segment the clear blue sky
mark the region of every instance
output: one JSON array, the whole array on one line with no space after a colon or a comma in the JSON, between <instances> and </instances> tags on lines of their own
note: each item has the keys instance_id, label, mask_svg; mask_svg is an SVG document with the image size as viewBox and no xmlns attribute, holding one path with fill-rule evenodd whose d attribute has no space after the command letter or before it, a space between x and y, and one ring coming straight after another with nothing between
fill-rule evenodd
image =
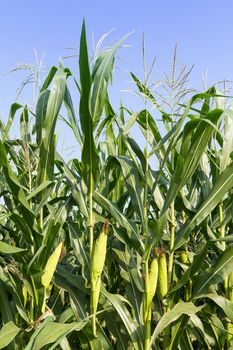
<instances>
[{"instance_id":1,"label":"clear blue sky","mask_svg":"<svg viewBox=\"0 0 233 350\"><path fill-rule=\"evenodd\" d=\"M191 84L200 89L200 74L208 69L208 81L209 85L218 80L225 79L233 80L233 27L232 23L233 1L229 0L218 1L214 0L161 0L157 1L147 0L120 0L116 1L106 0L93 1L87 0L26 0L16 1L8 0L0 2L0 118L6 121L9 107L14 101L17 87L25 74L17 73L5 76L4 73L10 69L18 62L35 63L33 49L37 50L39 57L46 52L45 61L50 65L56 65L60 57L70 54L69 47L78 47L82 20L85 16L89 42L91 47L93 35L95 42L104 34L113 28L117 28L107 39L106 44L113 43L134 29L134 33L124 42L131 47L121 49L120 58L117 62L118 68L115 72L114 103L117 104L121 97L127 106L128 95L120 90L132 87L127 73L130 69L142 77L142 65L141 44L142 32L145 33L147 54L149 63L154 56L158 57L155 72L168 70L171 64L174 45L178 43L178 64L196 64L192 74ZM77 68L75 59L67 60L67 64L71 64L74 73Z\"/></svg>"}]
</instances>

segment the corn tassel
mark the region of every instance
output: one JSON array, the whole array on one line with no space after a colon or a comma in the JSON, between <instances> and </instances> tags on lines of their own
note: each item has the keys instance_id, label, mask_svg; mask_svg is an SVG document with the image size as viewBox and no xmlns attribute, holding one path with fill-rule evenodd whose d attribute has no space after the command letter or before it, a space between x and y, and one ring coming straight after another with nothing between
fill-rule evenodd
<instances>
[{"instance_id":1,"label":"corn tassel","mask_svg":"<svg viewBox=\"0 0 233 350\"><path fill-rule=\"evenodd\" d=\"M107 219L102 230L95 242L93 247L91 259L91 311L93 315L92 323L93 331L94 336L96 336L96 314L97 310L100 291L101 285L101 276L104 266L106 256L107 248L107 237L109 229L109 224Z\"/></svg>"}]
</instances>

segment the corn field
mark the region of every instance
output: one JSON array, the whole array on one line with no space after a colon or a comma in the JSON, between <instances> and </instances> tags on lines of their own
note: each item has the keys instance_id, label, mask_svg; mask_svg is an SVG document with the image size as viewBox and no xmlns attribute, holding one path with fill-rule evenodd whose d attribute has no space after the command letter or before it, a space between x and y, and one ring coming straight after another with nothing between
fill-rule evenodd
<instances>
[{"instance_id":1,"label":"corn field","mask_svg":"<svg viewBox=\"0 0 233 350\"><path fill-rule=\"evenodd\" d=\"M114 109L107 90L112 80L115 57L125 38L109 49L102 51L91 60L88 53L85 24L83 24L78 59L78 75L62 65L52 67L40 88L35 110L18 103L12 104L6 125L1 121L0 163L0 349L19 350L59 349L130 350L176 350L233 349L233 197L233 114L231 98L214 86L202 93L184 94L181 89L185 73L175 80L175 71L169 83L173 93L170 104L158 98L150 87L146 75L144 80L131 73L137 95L141 97L144 107L138 112L119 103L119 108ZM69 160L63 159L57 148L56 125L59 118L68 126L76 141L75 157ZM19 137L12 139L10 135L14 119L19 116ZM141 142L133 135L135 126L141 131ZM70 88L71 83L79 97L77 102Z\"/></svg>"}]
</instances>

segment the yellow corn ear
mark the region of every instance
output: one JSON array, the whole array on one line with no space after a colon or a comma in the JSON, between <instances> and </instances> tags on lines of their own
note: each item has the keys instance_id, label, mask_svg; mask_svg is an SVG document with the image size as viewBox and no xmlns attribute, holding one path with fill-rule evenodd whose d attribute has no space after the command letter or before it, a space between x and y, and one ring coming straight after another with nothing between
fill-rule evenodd
<instances>
[{"instance_id":1,"label":"yellow corn ear","mask_svg":"<svg viewBox=\"0 0 233 350\"><path fill-rule=\"evenodd\" d=\"M149 319L150 321L151 309L152 303L154 296L156 292L158 277L158 259L156 256L152 261L150 267L148 277L148 285L146 286L146 290L144 294L143 305L144 303L144 323L146 323Z\"/></svg>"},{"instance_id":2,"label":"yellow corn ear","mask_svg":"<svg viewBox=\"0 0 233 350\"><path fill-rule=\"evenodd\" d=\"M94 279L98 278L101 274L103 270L104 265L106 256L107 244L107 233L105 229L103 229L96 240L93 247L92 257L91 262L91 270L92 278Z\"/></svg>"},{"instance_id":3,"label":"yellow corn ear","mask_svg":"<svg viewBox=\"0 0 233 350\"><path fill-rule=\"evenodd\" d=\"M166 252L163 250L161 250L158 260L158 296L160 300L164 300L163 299L166 295L168 291L168 274L167 269Z\"/></svg>"},{"instance_id":4,"label":"yellow corn ear","mask_svg":"<svg viewBox=\"0 0 233 350\"><path fill-rule=\"evenodd\" d=\"M180 261L185 264L188 262L188 257L186 251L181 251L180 256Z\"/></svg>"},{"instance_id":5,"label":"yellow corn ear","mask_svg":"<svg viewBox=\"0 0 233 350\"><path fill-rule=\"evenodd\" d=\"M26 308L27 301L27 297L28 293L26 288L24 284L22 288L22 292L24 303L24 307Z\"/></svg>"},{"instance_id":6,"label":"yellow corn ear","mask_svg":"<svg viewBox=\"0 0 233 350\"><path fill-rule=\"evenodd\" d=\"M191 279L189 279L187 285L184 286L184 297L185 301L191 301L189 300L193 297L192 296L193 283Z\"/></svg>"},{"instance_id":7,"label":"yellow corn ear","mask_svg":"<svg viewBox=\"0 0 233 350\"><path fill-rule=\"evenodd\" d=\"M148 285L148 294L151 299L151 303L156 292L158 277L158 258L156 257L152 260L149 272Z\"/></svg>"},{"instance_id":8,"label":"yellow corn ear","mask_svg":"<svg viewBox=\"0 0 233 350\"><path fill-rule=\"evenodd\" d=\"M101 276L104 266L106 256L107 248L107 239L109 228L109 224L107 220L106 221L103 228L95 242L93 248L91 259L91 310L93 314L92 324L94 337L96 334L96 313L98 305L101 283Z\"/></svg>"},{"instance_id":9,"label":"yellow corn ear","mask_svg":"<svg viewBox=\"0 0 233 350\"><path fill-rule=\"evenodd\" d=\"M101 278L99 277L95 282L92 287L92 304L93 312L94 314L97 310L99 297L101 284Z\"/></svg>"},{"instance_id":10,"label":"yellow corn ear","mask_svg":"<svg viewBox=\"0 0 233 350\"><path fill-rule=\"evenodd\" d=\"M56 269L57 264L58 264L64 242L63 241L59 243L59 244L49 258L47 262L43 273L41 278L42 284L46 289L48 288L51 282Z\"/></svg>"},{"instance_id":11,"label":"yellow corn ear","mask_svg":"<svg viewBox=\"0 0 233 350\"><path fill-rule=\"evenodd\" d=\"M228 280L228 285L229 299L232 303L233 301L233 273L232 271L229 275Z\"/></svg>"},{"instance_id":12,"label":"yellow corn ear","mask_svg":"<svg viewBox=\"0 0 233 350\"><path fill-rule=\"evenodd\" d=\"M232 348L229 346L232 346L233 338L233 324L231 322L227 322L226 327L228 333L227 334L227 341L229 348L230 349Z\"/></svg>"}]
</instances>

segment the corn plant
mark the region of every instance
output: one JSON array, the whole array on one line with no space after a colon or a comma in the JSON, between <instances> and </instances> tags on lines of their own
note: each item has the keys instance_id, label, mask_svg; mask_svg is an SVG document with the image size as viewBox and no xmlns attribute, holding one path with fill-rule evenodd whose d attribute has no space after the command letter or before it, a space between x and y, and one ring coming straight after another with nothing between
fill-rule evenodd
<instances>
[{"instance_id":1,"label":"corn plant","mask_svg":"<svg viewBox=\"0 0 233 350\"><path fill-rule=\"evenodd\" d=\"M233 284L232 207L233 170L232 155L233 148L232 133L233 129L231 99L214 86L203 92L190 96L191 90L184 88L188 73L183 68L178 76L173 63L172 78L162 83L170 87L171 97L170 102L148 84L146 69L143 83L134 73L130 73L144 105L139 112L122 104L117 108L112 106L107 86L112 82L116 51L123 45L124 38L111 48L103 50L90 60L84 22L80 40L78 75L62 65L52 67L40 89L35 109L16 103L11 106L7 125L1 122L0 161L0 319L0 348L33 350L40 349L134 349L138 350L179 349L231 349L233 345ZM75 135L77 151L72 159L63 159L57 148L56 125L60 117ZM15 140L10 137L12 121L19 116L19 135ZM133 135L135 125L141 132L140 143ZM76 87L79 97L78 102L74 99L70 84ZM165 129L159 130L157 118L162 120Z\"/></svg>"}]
</instances>

